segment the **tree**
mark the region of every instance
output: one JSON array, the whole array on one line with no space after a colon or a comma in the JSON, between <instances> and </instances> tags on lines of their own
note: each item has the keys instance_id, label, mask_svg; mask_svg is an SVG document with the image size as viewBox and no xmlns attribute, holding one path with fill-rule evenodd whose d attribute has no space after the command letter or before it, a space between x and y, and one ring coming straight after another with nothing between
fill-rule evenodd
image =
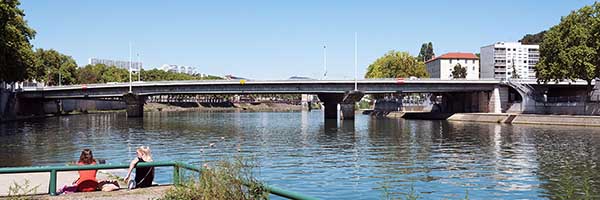
<instances>
[{"instance_id":1,"label":"tree","mask_svg":"<svg viewBox=\"0 0 600 200\"><path fill-rule=\"evenodd\" d=\"M36 80L45 82L49 85L59 85L59 81L62 84L74 84L77 80L76 75L77 77L77 65L75 61L72 57L62 54L57 51L52 49L46 50L39 48L34 52L35 61L34 65L27 70L29 77Z\"/></svg>"},{"instance_id":2,"label":"tree","mask_svg":"<svg viewBox=\"0 0 600 200\"><path fill-rule=\"evenodd\" d=\"M27 25L27 21L24 18L24 11L18 8L21 3L17 0L2 0L0 3L0 81L6 81L11 82L23 80L27 78L27 69L34 64L34 58L30 41L35 37L35 31Z\"/></svg>"},{"instance_id":3,"label":"tree","mask_svg":"<svg viewBox=\"0 0 600 200\"><path fill-rule=\"evenodd\" d=\"M597 2L590 6L586 6L576 11L572 11L568 16L561 18L561 22L557 25L549 29L545 34L544 39L540 45L540 60L536 67L536 73L538 80L545 83L549 81L575 80L580 79L587 81L588 101L591 94L592 88L591 81L600 76L600 3Z\"/></svg>"},{"instance_id":4,"label":"tree","mask_svg":"<svg viewBox=\"0 0 600 200\"><path fill-rule=\"evenodd\" d=\"M434 53L432 43L430 42L428 43L423 43L421 47L420 52L417 58L418 58L419 61L423 61L424 62L429 60L433 58L434 57Z\"/></svg>"},{"instance_id":5,"label":"tree","mask_svg":"<svg viewBox=\"0 0 600 200\"><path fill-rule=\"evenodd\" d=\"M516 68L515 61L513 58L512 63L512 71L513 69L511 77L513 79L517 79L521 78L519 74L518 75Z\"/></svg>"},{"instance_id":6,"label":"tree","mask_svg":"<svg viewBox=\"0 0 600 200\"><path fill-rule=\"evenodd\" d=\"M521 42L523 44L540 44L543 40L546 33L546 30L545 30L535 34L527 34L520 40L518 41Z\"/></svg>"},{"instance_id":7,"label":"tree","mask_svg":"<svg viewBox=\"0 0 600 200\"><path fill-rule=\"evenodd\" d=\"M99 83L101 78L101 71L106 67L102 64L97 64L95 65L87 65L84 67L78 69L77 72L77 82L81 84L84 84Z\"/></svg>"},{"instance_id":8,"label":"tree","mask_svg":"<svg viewBox=\"0 0 600 200\"><path fill-rule=\"evenodd\" d=\"M408 77L412 76L419 77L429 77L423 62L418 60L407 52L398 52L392 50L387 53L383 56L377 59L375 62L368 66L367 72L364 78L389 78Z\"/></svg>"},{"instance_id":9,"label":"tree","mask_svg":"<svg viewBox=\"0 0 600 200\"><path fill-rule=\"evenodd\" d=\"M467 72L466 68L462 67L458 62L454 67L452 73L452 77L455 78L466 78L467 74Z\"/></svg>"}]
</instances>

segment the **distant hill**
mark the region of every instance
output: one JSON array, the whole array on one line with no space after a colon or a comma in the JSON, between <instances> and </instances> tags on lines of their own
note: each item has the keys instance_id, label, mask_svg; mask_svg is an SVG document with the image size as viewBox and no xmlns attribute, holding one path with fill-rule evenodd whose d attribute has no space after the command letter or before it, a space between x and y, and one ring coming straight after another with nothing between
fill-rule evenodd
<instances>
[{"instance_id":1,"label":"distant hill","mask_svg":"<svg viewBox=\"0 0 600 200\"><path fill-rule=\"evenodd\" d=\"M317 80L309 77L293 76L287 79L290 80Z\"/></svg>"}]
</instances>

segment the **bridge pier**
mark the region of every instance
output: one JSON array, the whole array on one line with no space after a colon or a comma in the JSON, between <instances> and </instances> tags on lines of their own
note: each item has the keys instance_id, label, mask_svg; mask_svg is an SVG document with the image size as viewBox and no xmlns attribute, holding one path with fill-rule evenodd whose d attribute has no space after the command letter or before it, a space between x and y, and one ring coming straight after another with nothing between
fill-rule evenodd
<instances>
[{"instance_id":1,"label":"bridge pier","mask_svg":"<svg viewBox=\"0 0 600 200\"><path fill-rule=\"evenodd\" d=\"M142 96L130 93L126 93L128 94L123 95L123 99L126 103L126 107L127 117L143 117L144 106L146 98L146 96Z\"/></svg>"},{"instance_id":2,"label":"bridge pier","mask_svg":"<svg viewBox=\"0 0 600 200\"><path fill-rule=\"evenodd\" d=\"M318 94L319 99L324 103L324 119L337 119L337 106L340 101L341 103L344 98L344 94L335 94L331 93L333 94Z\"/></svg>"},{"instance_id":3,"label":"bridge pier","mask_svg":"<svg viewBox=\"0 0 600 200\"><path fill-rule=\"evenodd\" d=\"M355 103L361 99L365 94L361 91L348 91L344 94L319 94L318 96L320 100L324 102L324 119L337 119L338 112L337 107L338 103L340 106L340 118L343 120L353 120L355 117Z\"/></svg>"},{"instance_id":4,"label":"bridge pier","mask_svg":"<svg viewBox=\"0 0 600 200\"><path fill-rule=\"evenodd\" d=\"M340 118L343 120L353 120L355 117L355 104L353 103L340 103Z\"/></svg>"}]
</instances>

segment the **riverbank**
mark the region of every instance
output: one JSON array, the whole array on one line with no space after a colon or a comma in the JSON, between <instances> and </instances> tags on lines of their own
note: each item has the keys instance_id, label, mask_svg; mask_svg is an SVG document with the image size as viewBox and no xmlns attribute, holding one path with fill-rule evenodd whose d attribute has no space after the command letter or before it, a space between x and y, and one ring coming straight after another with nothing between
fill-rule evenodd
<instances>
[{"instance_id":1,"label":"riverbank","mask_svg":"<svg viewBox=\"0 0 600 200\"><path fill-rule=\"evenodd\" d=\"M175 111L189 111L212 112L276 112L283 112L302 111L302 105L295 105L279 103L235 103L229 106L214 106L198 104L182 106L159 103L148 103L144 105L144 111L147 112Z\"/></svg>"},{"instance_id":2,"label":"riverbank","mask_svg":"<svg viewBox=\"0 0 600 200\"><path fill-rule=\"evenodd\" d=\"M484 122L506 123L511 124L523 124L546 125L558 125L577 126L581 126L600 127L600 116L586 116L564 115L548 115L526 114L498 114L476 113L461 113L459 114L455 114L448 118L449 121L461 121Z\"/></svg>"},{"instance_id":3,"label":"riverbank","mask_svg":"<svg viewBox=\"0 0 600 200\"><path fill-rule=\"evenodd\" d=\"M550 125L582 126L600 127L600 116L563 115L552 115L530 114L495 113L457 113L453 114L449 113L410 112L391 112L386 116L392 118L416 119L429 120L444 120L453 121L476 122L496 123L519 124Z\"/></svg>"}]
</instances>

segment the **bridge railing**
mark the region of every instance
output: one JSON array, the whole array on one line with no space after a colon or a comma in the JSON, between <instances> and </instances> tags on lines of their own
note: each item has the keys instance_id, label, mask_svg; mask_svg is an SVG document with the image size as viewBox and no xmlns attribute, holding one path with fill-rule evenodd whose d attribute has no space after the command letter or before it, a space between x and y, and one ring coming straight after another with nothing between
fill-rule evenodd
<instances>
[{"instance_id":1,"label":"bridge railing","mask_svg":"<svg viewBox=\"0 0 600 200\"><path fill-rule=\"evenodd\" d=\"M50 174L48 193L53 196L58 194L56 192L57 172L62 171L94 170L105 169L125 169L129 168L129 164L100 164L98 165L89 165L67 166L43 166L21 167L12 167L0 168L0 174L30 173L41 172L49 172ZM170 161L156 161L152 162L148 162L138 163L135 167L173 167L173 185L179 185L181 181L181 175L180 170L185 169L197 172L202 172L203 169L187 163ZM289 199L306 200L318 199L316 198L276 187L263 184L264 189L270 193L275 195ZM249 183L243 183L247 185Z\"/></svg>"}]
</instances>

